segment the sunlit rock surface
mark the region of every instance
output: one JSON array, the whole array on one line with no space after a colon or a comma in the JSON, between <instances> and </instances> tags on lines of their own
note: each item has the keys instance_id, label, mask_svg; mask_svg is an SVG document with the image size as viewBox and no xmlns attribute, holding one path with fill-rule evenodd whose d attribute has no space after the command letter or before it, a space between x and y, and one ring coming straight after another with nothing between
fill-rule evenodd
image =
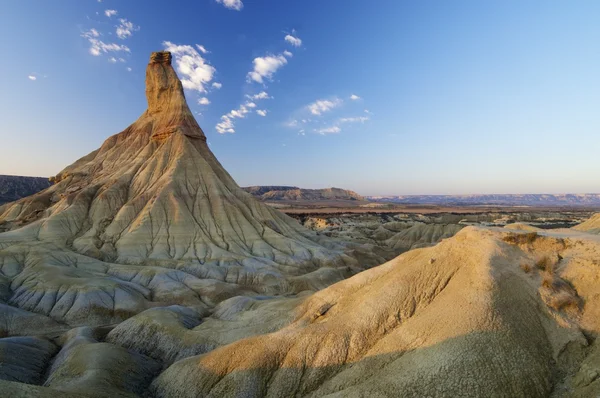
<instances>
[{"instance_id":1,"label":"sunlit rock surface","mask_svg":"<svg viewBox=\"0 0 600 398\"><path fill-rule=\"evenodd\" d=\"M237 185L208 148L204 134L188 108L181 83L171 65L170 52L152 54L146 76L146 93L148 108L137 121L120 133L107 139L99 149L80 159L52 178L54 185L38 194L0 207L0 223L7 232L0 234L0 265L3 277L0 284L5 303L24 312L12 311L12 318L32 317L31 313L71 326L117 323L145 310L159 306L186 305L202 311L234 296L295 294L303 290L321 288L383 261L364 247L340 243L303 228L296 221L256 200Z\"/></svg>"}]
</instances>

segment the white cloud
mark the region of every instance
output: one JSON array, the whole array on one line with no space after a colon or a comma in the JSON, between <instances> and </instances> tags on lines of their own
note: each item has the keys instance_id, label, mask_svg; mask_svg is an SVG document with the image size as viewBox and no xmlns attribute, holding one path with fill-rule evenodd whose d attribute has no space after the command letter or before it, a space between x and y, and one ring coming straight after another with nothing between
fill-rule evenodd
<instances>
[{"instance_id":1,"label":"white cloud","mask_svg":"<svg viewBox=\"0 0 600 398\"><path fill-rule=\"evenodd\" d=\"M203 97L198 100L198 104L203 105L209 105L211 103L209 99L205 97Z\"/></svg>"},{"instance_id":2,"label":"white cloud","mask_svg":"<svg viewBox=\"0 0 600 398\"><path fill-rule=\"evenodd\" d=\"M131 72L132 70L132 68L130 67L128 67L126 68L128 72Z\"/></svg>"},{"instance_id":3,"label":"white cloud","mask_svg":"<svg viewBox=\"0 0 600 398\"><path fill-rule=\"evenodd\" d=\"M114 52L130 52L130 50L127 46L123 45L119 45L114 43L106 43L99 39L100 33L95 29L90 29L89 31L83 32L81 36L88 40L90 44L89 53L95 56L99 56L103 53Z\"/></svg>"},{"instance_id":4,"label":"white cloud","mask_svg":"<svg viewBox=\"0 0 600 398\"><path fill-rule=\"evenodd\" d=\"M212 87L216 89L220 89L222 86L222 84L217 82L213 82L215 83L212 83Z\"/></svg>"},{"instance_id":5,"label":"white cloud","mask_svg":"<svg viewBox=\"0 0 600 398\"><path fill-rule=\"evenodd\" d=\"M113 57L112 57L107 60L111 63L116 63L117 61L117 59Z\"/></svg>"},{"instance_id":6,"label":"white cloud","mask_svg":"<svg viewBox=\"0 0 600 398\"><path fill-rule=\"evenodd\" d=\"M248 81L252 80L259 83L264 83L264 78L271 79L274 73L281 67L285 65L288 61L284 55L268 55L264 57L258 57L253 60L254 67L252 71L248 73Z\"/></svg>"},{"instance_id":7,"label":"white cloud","mask_svg":"<svg viewBox=\"0 0 600 398\"><path fill-rule=\"evenodd\" d=\"M301 46L302 42L302 41L300 38L287 34L284 39L289 43L294 46L297 47Z\"/></svg>"},{"instance_id":8,"label":"white cloud","mask_svg":"<svg viewBox=\"0 0 600 398\"><path fill-rule=\"evenodd\" d=\"M131 22L126 19L123 18L119 19L120 24L117 27L116 32L117 36L121 39L125 39L131 36L132 36L133 32L141 30L140 29L140 27L135 25Z\"/></svg>"},{"instance_id":9,"label":"white cloud","mask_svg":"<svg viewBox=\"0 0 600 398\"><path fill-rule=\"evenodd\" d=\"M354 94L353 93L350 97L351 100L358 100L362 98Z\"/></svg>"},{"instance_id":10,"label":"white cloud","mask_svg":"<svg viewBox=\"0 0 600 398\"><path fill-rule=\"evenodd\" d=\"M109 18L118 14L117 10L108 9L104 11L104 14Z\"/></svg>"},{"instance_id":11,"label":"white cloud","mask_svg":"<svg viewBox=\"0 0 600 398\"><path fill-rule=\"evenodd\" d=\"M372 115L373 113L367 109L366 110L365 108L364 113Z\"/></svg>"},{"instance_id":12,"label":"white cloud","mask_svg":"<svg viewBox=\"0 0 600 398\"><path fill-rule=\"evenodd\" d=\"M32 81L38 80L36 79L38 78L34 75L28 75L28 79Z\"/></svg>"},{"instance_id":13,"label":"white cloud","mask_svg":"<svg viewBox=\"0 0 600 398\"><path fill-rule=\"evenodd\" d=\"M363 123L366 121L370 120L369 117L368 117L360 116L362 117L358 117L340 118L339 121L341 123L359 123L357 122Z\"/></svg>"},{"instance_id":14,"label":"white cloud","mask_svg":"<svg viewBox=\"0 0 600 398\"><path fill-rule=\"evenodd\" d=\"M233 110L229 112L226 116L230 118L245 118L247 113L249 113L248 109L245 105L241 105L237 110Z\"/></svg>"},{"instance_id":15,"label":"white cloud","mask_svg":"<svg viewBox=\"0 0 600 398\"><path fill-rule=\"evenodd\" d=\"M246 97L252 100L257 100L268 99L270 98L267 92L263 91L259 93L254 95L247 95Z\"/></svg>"},{"instance_id":16,"label":"white cloud","mask_svg":"<svg viewBox=\"0 0 600 398\"><path fill-rule=\"evenodd\" d=\"M261 116L265 117L267 115L267 111L265 110L256 110L256 113Z\"/></svg>"},{"instance_id":17,"label":"white cloud","mask_svg":"<svg viewBox=\"0 0 600 398\"><path fill-rule=\"evenodd\" d=\"M228 117L224 114L221 118L222 121L216 125L216 129L218 133L222 134L229 133L235 133L233 121Z\"/></svg>"},{"instance_id":18,"label":"white cloud","mask_svg":"<svg viewBox=\"0 0 600 398\"><path fill-rule=\"evenodd\" d=\"M313 130L316 132L323 135L326 134L338 133L342 131L341 130L339 126L331 126L331 127L319 129Z\"/></svg>"},{"instance_id":19,"label":"white cloud","mask_svg":"<svg viewBox=\"0 0 600 398\"><path fill-rule=\"evenodd\" d=\"M293 53L292 53L289 51L286 50L283 52L284 56L285 56L289 58L293 57Z\"/></svg>"},{"instance_id":20,"label":"white cloud","mask_svg":"<svg viewBox=\"0 0 600 398\"><path fill-rule=\"evenodd\" d=\"M227 133L235 133L235 128L234 119L237 118L244 119L251 109L256 107L256 104L250 101L248 101L243 104L237 109L232 110L225 115L221 116L221 122L216 125L216 129L218 133L222 134ZM262 116L266 116L266 111L257 111L258 114ZM264 115L260 113L260 112L264 112Z\"/></svg>"},{"instance_id":21,"label":"white cloud","mask_svg":"<svg viewBox=\"0 0 600 398\"><path fill-rule=\"evenodd\" d=\"M226 8L235 10L240 11L243 7L243 2L240 0L217 0L217 3L219 3L223 4Z\"/></svg>"},{"instance_id":22,"label":"white cloud","mask_svg":"<svg viewBox=\"0 0 600 398\"><path fill-rule=\"evenodd\" d=\"M175 58L176 68L180 75L183 87L190 90L195 90L201 92L206 92L206 86L211 82L216 71L214 67L207 63L205 59L201 56L195 48L189 45L178 45L168 41L164 41L165 50L170 51Z\"/></svg>"},{"instance_id":23,"label":"white cloud","mask_svg":"<svg viewBox=\"0 0 600 398\"><path fill-rule=\"evenodd\" d=\"M333 100L318 100L313 103L309 104L307 107L313 115L320 115L323 113L330 111L334 108L338 107L342 104L342 100L338 98L334 98Z\"/></svg>"},{"instance_id":24,"label":"white cloud","mask_svg":"<svg viewBox=\"0 0 600 398\"><path fill-rule=\"evenodd\" d=\"M204 54L210 53L210 51L209 51L202 45L196 44L196 46L200 52L202 52Z\"/></svg>"}]
</instances>

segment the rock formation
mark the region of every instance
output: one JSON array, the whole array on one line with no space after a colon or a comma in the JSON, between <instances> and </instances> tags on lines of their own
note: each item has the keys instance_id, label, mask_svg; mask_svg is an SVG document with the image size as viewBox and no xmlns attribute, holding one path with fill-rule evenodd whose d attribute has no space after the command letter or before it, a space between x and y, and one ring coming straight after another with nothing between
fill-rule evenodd
<instances>
[{"instance_id":1,"label":"rock formation","mask_svg":"<svg viewBox=\"0 0 600 398\"><path fill-rule=\"evenodd\" d=\"M415 221L414 218L424 218L418 214L412 219L383 214L384 215L358 214L347 214L316 217L308 216L299 217L303 225L308 228L319 232L324 235L347 241L372 245L380 249L382 254L389 259L409 250L433 245L444 239L453 236L465 226L458 223L444 223Z\"/></svg>"},{"instance_id":2,"label":"rock formation","mask_svg":"<svg viewBox=\"0 0 600 398\"><path fill-rule=\"evenodd\" d=\"M99 149L76 161L53 178L54 185L30 197L0 207L0 224L6 232L0 234L0 268L8 286L4 295L6 303L13 307L14 318L41 316L45 321L72 325L93 325L117 322L149 308L177 304L207 308L233 296L296 293L300 290L323 287L380 261L366 252L360 262L345 253L361 251L309 231L287 216L261 203L239 188L208 148L204 134L187 106L181 83L171 65L170 52L153 53L146 74L146 93L148 108L140 118L122 132L107 139Z\"/></svg>"}]
</instances>

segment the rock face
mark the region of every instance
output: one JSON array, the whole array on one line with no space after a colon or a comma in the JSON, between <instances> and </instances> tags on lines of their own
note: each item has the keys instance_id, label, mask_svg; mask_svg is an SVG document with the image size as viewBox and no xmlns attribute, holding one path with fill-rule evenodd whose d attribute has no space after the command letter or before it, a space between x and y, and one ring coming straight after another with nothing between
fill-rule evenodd
<instances>
[{"instance_id":1,"label":"rock face","mask_svg":"<svg viewBox=\"0 0 600 398\"><path fill-rule=\"evenodd\" d=\"M254 186L242 188L262 201L325 201L367 201L364 197L352 191L339 188L311 189L305 189L289 186Z\"/></svg>"},{"instance_id":2,"label":"rock face","mask_svg":"<svg viewBox=\"0 0 600 398\"><path fill-rule=\"evenodd\" d=\"M48 188L51 184L47 178L37 177L11 176L7 175L0 175L0 205L10 202L35 194L44 189Z\"/></svg>"},{"instance_id":3,"label":"rock face","mask_svg":"<svg viewBox=\"0 0 600 398\"><path fill-rule=\"evenodd\" d=\"M358 250L307 230L291 218L256 200L238 186L209 150L204 134L187 106L181 83L171 65L170 52L153 53L146 74L146 93L148 108L139 119L122 132L107 139L99 149L76 161L53 178L54 185L32 196L0 207L0 223L7 232L0 234L0 268L9 285L5 301L29 315L37 314L68 325L92 325L117 322L146 309L158 306L180 304L208 308L232 296L296 293L298 289L332 283L380 260L366 253L361 263L344 252Z\"/></svg>"}]
</instances>

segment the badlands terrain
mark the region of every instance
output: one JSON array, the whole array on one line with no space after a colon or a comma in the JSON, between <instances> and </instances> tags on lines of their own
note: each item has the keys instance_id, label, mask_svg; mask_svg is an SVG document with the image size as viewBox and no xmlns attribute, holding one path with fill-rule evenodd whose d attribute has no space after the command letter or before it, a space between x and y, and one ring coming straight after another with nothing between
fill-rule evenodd
<instances>
[{"instance_id":1,"label":"badlands terrain","mask_svg":"<svg viewBox=\"0 0 600 398\"><path fill-rule=\"evenodd\" d=\"M302 211L298 208L281 210L286 211L291 210L290 215L298 220L302 225L323 235L345 241L372 245L378 248L380 254L390 259L409 250L431 246L446 238L451 237L467 226L493 227L509 227L513 224L526 223L530 226L542 229L567 228L576 226L589 218L594 214L591 210L577 209L536 209L504 210L500 209L484 210L467 207L460 207L461 212L453 212L443 208L421 208L413 207L410 212L405 209L389 209L385 212L370 211L366 212L351 208L323 212L319 209L308 207Z\"/></svg>"},{"instance_id":2,"label":"badlands terrain","mask_svg":"<svg viewBox=\"0 0 600 398\"><path fill-rule=\"evenodd\" d=\"M134 123L52 178L53 186L0 208L0 395L14 397L398 397L595 397L600 393L600 220L588 210L434 212L380 212L362 208L361 212L318 213L313 209L283 213L240 188L211 153L203 132L190 112L168 52L152 53L146 74L147 109Z\"/></svg>"}]
</instances>

